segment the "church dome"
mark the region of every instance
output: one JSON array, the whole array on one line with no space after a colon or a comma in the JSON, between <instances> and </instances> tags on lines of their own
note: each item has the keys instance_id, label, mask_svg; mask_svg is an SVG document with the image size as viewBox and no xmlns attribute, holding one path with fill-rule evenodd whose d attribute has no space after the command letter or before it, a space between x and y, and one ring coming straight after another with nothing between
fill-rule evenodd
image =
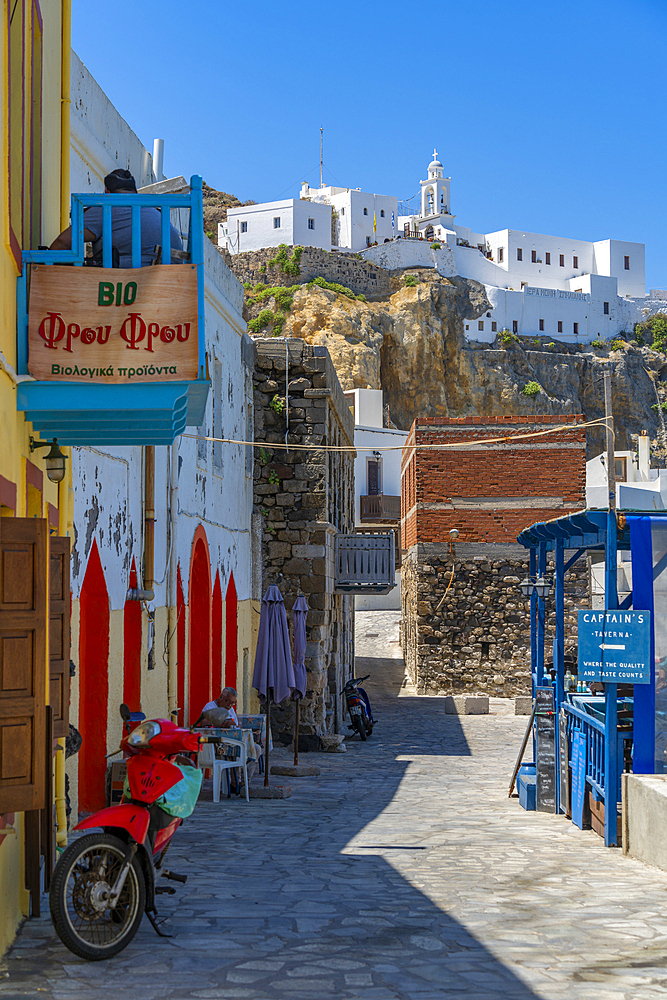
<instances>
[{"instance_id":1,"label":"church dome","mask_svg":"<svg viewBox=\"0 0 667 1000\"><path fill-rule=\"evenodd\" d=\"M443 165L438 159L437 155L437 151L435 148L433 154L433 159L428 168L430 172L437 169L443 170Z\"/></svg>"}]
</instances>

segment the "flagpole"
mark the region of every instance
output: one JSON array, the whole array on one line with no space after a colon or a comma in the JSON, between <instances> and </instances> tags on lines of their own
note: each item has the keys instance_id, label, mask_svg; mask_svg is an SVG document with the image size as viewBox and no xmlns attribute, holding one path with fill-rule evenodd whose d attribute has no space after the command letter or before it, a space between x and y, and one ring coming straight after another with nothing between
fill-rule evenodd
<instances>
[{"instance_id":1,"label":"flagpole","mask_svg":"<svg viewBox=\"0 0 667 1000\"><path fill-rule=\"evenodd\" d=\"M321 148L320 171L320 187L322 190L323 186L323 126L320 130L321 134Z\"/></svg>"}]
</instances>

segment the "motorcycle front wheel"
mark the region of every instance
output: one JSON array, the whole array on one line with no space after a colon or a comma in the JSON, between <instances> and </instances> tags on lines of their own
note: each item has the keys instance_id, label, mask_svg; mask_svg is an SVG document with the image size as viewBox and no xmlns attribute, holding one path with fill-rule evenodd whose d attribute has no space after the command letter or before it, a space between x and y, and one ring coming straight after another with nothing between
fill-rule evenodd
<instances>
[{"instance_id":1,"label":"motorcycle front wheel","mask_svg":"<svg viewBox=\"0 0 667 1000\"><path fill-rule=\"evenodd\" d=\"M145 888L143 875L136 855L132 860L122 889L115 906L111 906L110 893L123 867L126 845L117 837L104 833L92 833L76 840L65 851L58 862L53 875L50 892L50 911L53 924L58 935L67 948L81 958L93 961L108 959L116 955L130 943L137 931L143 915L145 903Z\"/></svg>"},{"instance_id":2,"label":"motorcycle front wheel","mask_svg":"<svg viewBox=\"0 0 667 1000\"><path fill-rule=\"evenodd\" d=\"M362 741L366 741L366 734L364 721L362 716L356 715L353 718L353 722L356 729L359 734Z\"/></svg>"}]
</instances>

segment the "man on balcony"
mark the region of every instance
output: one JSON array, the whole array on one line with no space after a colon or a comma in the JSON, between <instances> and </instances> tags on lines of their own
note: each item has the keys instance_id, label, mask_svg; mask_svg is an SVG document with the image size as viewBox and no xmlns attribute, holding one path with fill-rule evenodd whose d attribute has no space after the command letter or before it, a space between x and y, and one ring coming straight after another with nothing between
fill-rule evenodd
<instances>
[{"instance_id":1,"label":"man on balcony","mask_svg":"<svg viewBox=\"0 0 667 1000\"><path fill-rule=\"evenodd\" d=\"M132 226L131 221L132 209L127 205L112 208L112 245L118 252L119 268L132 268ZM141 267L148 266L156 262L156 246L161 245L161 213L157 208L141 207ZM92 206L84 210L84 241L93 243L93 255L101 254L102 246L103 211L101 206ZM118 168L104 178L105 194L123 193L137 193L135 180L130 171ZM71 225L55 239L50 248L54 250L71 250ZM171 225L171 249L182 251L182 242L178 231Z\"/></svg>"}]
</instances>

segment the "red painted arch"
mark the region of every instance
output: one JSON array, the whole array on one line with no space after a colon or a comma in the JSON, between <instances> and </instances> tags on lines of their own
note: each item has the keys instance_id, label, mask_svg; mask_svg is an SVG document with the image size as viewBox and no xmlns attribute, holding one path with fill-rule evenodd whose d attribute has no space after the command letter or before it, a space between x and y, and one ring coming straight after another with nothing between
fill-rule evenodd
<instances>
[{"instance_id":1,"label":"red painted arch","mask_svg":"<svg viewBox=\"0 0 667 1000\"><path fill-rule=\"evenodd\" d=\"M211 647L212 653L211 659L212 665L211 678L212 698L216 698L220 693L222 686L223 629L223 606L219 570L216 574L212 600L212 643Z\"/></svg>"},{"instance_id":2,"label":"red painted arch","mask_svg":"<svg viewBox=\"0 0 667 1000\"><path fill-rule=\"evenodd\" d=\"M238 642L238 601L233 572L230 577L225 600L226 624L225 659L225 686L237 688Z\"/></svg>"},{"instance_id":3,"label":"red painted arch","mask_svg":"<svg viewBox=\"0 0 667 1000\"><path fill-rule=\"evenodd\" d=\"M79 755L79 811L91 812L104 807L107 741L109 631L110 621L109 598L97 544L93 541L80 596L79 679L79 727L82 738L82 746Z\"/></svg>"},{"instance_id":4,"label":"red painted arch","mask_svg":"<svg viewBox=\"0 0 667 1000\"><path fill-rule=\"evenodd\" d=\"M211 700L211 577L209 549L204 528L200 525L196 530L193 541L190 569L189 592L189 621L190 625L189 662L189 718L190 724L195 721L206 703Z\"/></svg>"},{"instance_id":5,"label":"red painted arch","mask_svg":"<svg viewBox=\"0 0 667 1000\"><path fill-rule=\"evenodd\" d=\"M177 696L178 718L179 725L183 725L185 720L185 686L186 664L186 619L185 602L180 567L180 563L177 567Z\"/></svg>"},{"instance_id":6,"label":"red painted arch","mask_svg":"<svg viewBox=\"0 0 667 1000\"><path fill-rule=\"evenodd\" d=\"M123 676L123 700L132 712L141 712L141 664L142 642L142 607L141 602L127 600L124 607L124 653ZM135 559L133 557L129 581L129 587L135 590L138 586L138 582Z\"/></svg>"}]
</instances>

